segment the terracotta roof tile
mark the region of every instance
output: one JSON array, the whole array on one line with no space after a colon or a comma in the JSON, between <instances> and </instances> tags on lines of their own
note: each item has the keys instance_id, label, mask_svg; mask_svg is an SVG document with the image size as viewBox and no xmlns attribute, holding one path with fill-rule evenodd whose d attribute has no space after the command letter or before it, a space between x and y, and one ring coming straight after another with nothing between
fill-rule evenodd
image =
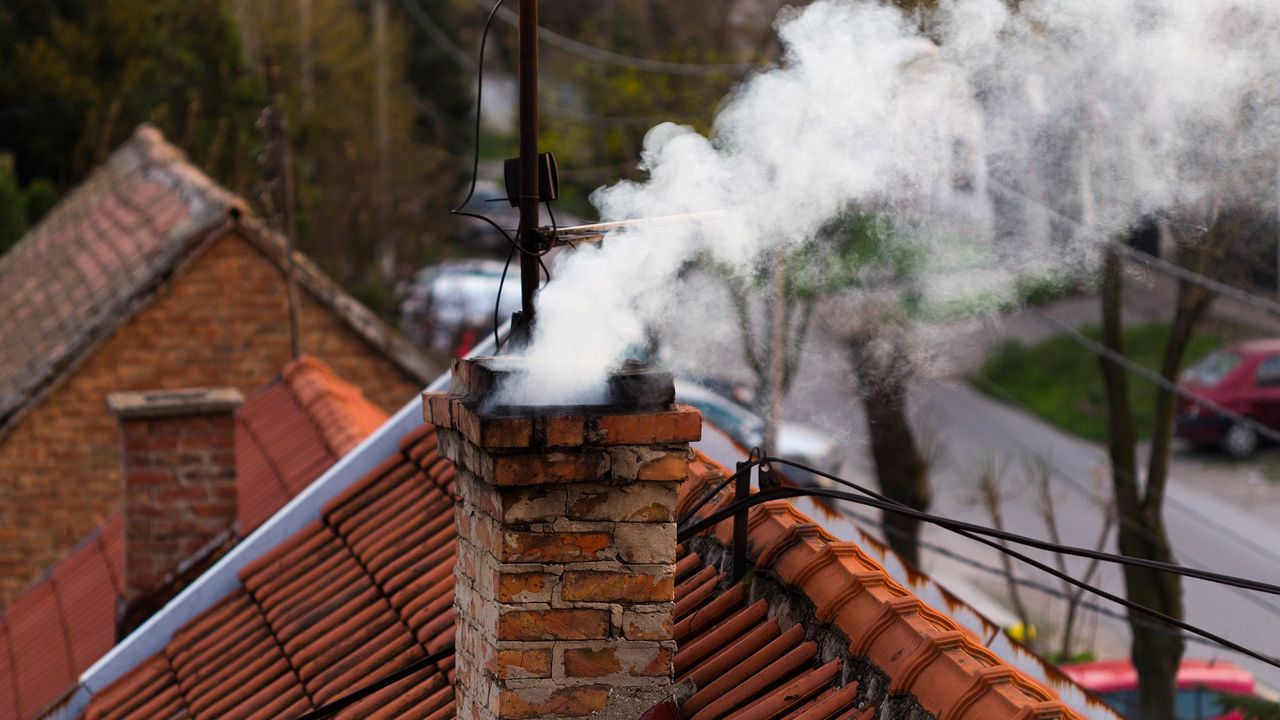
<instances>
[{"instance_id":1,"label":"terracotta roof tile","mask_svg":"<svg viewBox=\"0 0 1280 720\"><path fill-rule=\"evenodd\" d=\"M76 678L115 645L117 602L122 590L124 553L122 516L116 512L96 531L88 536L5 611L6 624L16 631L19 643L10 643L14 662L0 662L0 720L29 717L73 688ZM308 357L291 364L280 379L253 396L237 414L237 486L240 533L249 533L323 472L372 430L373 421L382 422L387 415L366 401L356 388L338 379L323 363ZM12 701L18 705L11 716L5 706ZM302 399L294 393L296 385L304 387Z\"/></svg>"}]
</instances>

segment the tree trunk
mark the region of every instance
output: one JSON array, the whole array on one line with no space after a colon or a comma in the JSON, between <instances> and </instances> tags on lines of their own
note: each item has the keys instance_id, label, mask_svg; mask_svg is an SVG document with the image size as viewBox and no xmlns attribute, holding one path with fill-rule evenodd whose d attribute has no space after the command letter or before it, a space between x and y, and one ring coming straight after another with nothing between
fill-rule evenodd
<instances>
[{"instance_id":1,"label":"tree trunk","mask_svg":"<svg viewBox=\"0 0 1280 720\"><path fill-rule=\"evenodd\" d=\"M905 367L909 360L894 342L892 352L878 353L869 341L855 341L851 345L851 354L868 425L871 450L881 491L889 498L921 511L927 510L931 500L926 461L921 455L908 419ZM882 517L886 540L892 549L904 560L914 566L919 567L919 536L921 521L900 514L885 512Z\"/></svg>"},{"instance_id":2,"label":"tree trunk","mask_svg":"<svg viewBox=\"0 0 1280 720\"><path fill-rule=\"evenodd\" d=\"M1136 436L1125 370L1104 358L1099 359L1106 389L1109 417L1108 440L1119 523L1118 542L1122 555L1169 563L1175 562L1163 520L1163 499L1167 483L1176 397L1163 389L1158 393L1145 491L1139 486L1136 459ZM1174 629L1151 624L1148 617L1129 611L1129 619L1133 639L1131 656L1139 677L1139 700L1142 717L1159 718L1174 717L1176 677L1185 643ZM1125 567L1126 595L1131 601L1182 620L1185 615L1179 576L1140 568ZM1161 367L1162 377L1175 383L1196 321L1208 307L1208 295L1184 283L1179 285L1177 305ZM1101 292L1104 345L1116 352L1124 354L1122 308L1123 272L1118 254L1108 251L1105 261Z\"/></svg>"}]
</instances>

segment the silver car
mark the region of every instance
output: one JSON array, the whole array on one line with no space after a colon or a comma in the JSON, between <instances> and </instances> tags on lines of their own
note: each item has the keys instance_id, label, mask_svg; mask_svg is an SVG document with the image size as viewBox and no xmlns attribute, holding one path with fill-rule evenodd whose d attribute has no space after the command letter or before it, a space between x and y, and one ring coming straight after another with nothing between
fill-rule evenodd
<instances>
[{"instance_id":1,"label":"silver car","mask_svg":"<svg viewBox=\"0 0 1280 720\"><path fill-rule=\"evenodd\" d=\"M706 422L711 423L744 447L751 448L762 445L764 434L764 422L758 415L736 402L700 384L686 380L677 379L675 385L677 401L698 408ZM778 456L839 476L843 465L843 450L832 437L818 429L796 423L783 421L778 430ZM787 478L800 486L832 487L833 483L827 479L795 468L783 466L779 468Z\"/></svg>"}]
</instances>

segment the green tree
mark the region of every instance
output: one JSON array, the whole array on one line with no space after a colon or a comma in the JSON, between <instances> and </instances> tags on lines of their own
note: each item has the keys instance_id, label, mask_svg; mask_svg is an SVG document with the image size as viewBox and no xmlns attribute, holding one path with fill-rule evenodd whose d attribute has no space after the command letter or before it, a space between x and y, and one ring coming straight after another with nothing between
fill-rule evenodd
<instances>
[{"instance_id":1,"label":"green tree","mask_svg":"<svg viewBox=\"0 0 1280 720\"><path fill-rule=\"evenodd\" d=\"M12 158L8 156L0 155L0 255L20 239L27 229L27 218L26 199L17 179Z\"/></svg>"},{"instance_id":2,"label":"green tree","mask_svg":"<svg viewBox=\"0 0 1280 720\"><path fill-rule=\"evenodd\" d=\"M259 81L244 64L237 29L223 0L17 0L0 7L0 66L7 69L0 77L0 135L4 148L13 154L23 179L48 178L64 191L79 181L142 122L150 121L190 154L193 160L219 180L242 192L254 176L253 155L258 143L253 124L263 100Z\"/></svg>"}]
</instances>

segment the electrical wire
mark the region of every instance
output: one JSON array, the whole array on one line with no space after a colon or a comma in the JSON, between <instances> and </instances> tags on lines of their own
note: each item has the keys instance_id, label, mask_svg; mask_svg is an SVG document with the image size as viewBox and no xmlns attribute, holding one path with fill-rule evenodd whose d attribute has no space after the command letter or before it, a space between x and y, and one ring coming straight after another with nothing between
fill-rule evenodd
<instances>
[{"instance_id":1,"label":"electrical wire","mask_svg":"<svg viewBox=\"0 0 1280 720\"><path fill-rule=\"evenodd\" d=\"M507 231L486 215L463 210L473 197L478 179L478 170L480 154L480 144L485 50L493 20L502 6L504 0L496 0L487 18L482 31L478 60L475 65L477 69L477 94L474 124L474 145L472 161L472 171L467 194L458 206L449 211L449 214L477 219L486 223L495 229L517 250L523 254L540 257L548 252L549 248L540 252L536 252L521 246L519 236L513 238ZM483 4L484 0L477 0Z\"/></svg>"},{"instance_id":2,"label":"electrical wire","mask_svg":"<svg viewBox=\"0 0 1280 720\"><path fill-rule=\"evenodd\" d=\"M331 716L369 696L417 672L431 667L440 661L454 654L455 645L451 643L440 650L405 666L380 679L347 694L337 698L316 709L302 715L296 720L320 720Z\"/></svg>"},{"instance_id":3,"label":"electrical wire","mask_svg":"<svg viewBox=\"0 0 1280 720\"><path fill-rule=\"evenodd\" d=\"M1053 586L1034 580L1007 574L1002 568L992 566L938 544L922 539L917 539L919 546L935 554L963 565L1000 578L1016 585L1060 599L1076 602L1077 606L1101 616L1120 621L1136 621L1139 625L1164 634L1179 637L1186 641L1217 648L1218 645L1201 637L1172 630L1164 625L1141 618L1129 618L1098 603L1080 599ZM868 526L878 526L883 525L871 517L853 510L842 509L842 514ZM885 530L899 537L909 537L910 533L900 528L889 526Z\"/></svg>"},{"instance_id":4,"label":"electrical wire","mask_svg":"<svg viewBox=\"0 0 1280 720\"><path fill-rule=\"evenodd\" d=\"M694 76L709 76L726 73L733 74L744 74L754 69L756 65L748 63L714 64L669 62L629 56L587 44L552 31L544 27L539 27L539 36L546 43L580 57L604 64L655 73ZM502 21L513 26L518 23L518 15L513 11L503 8L499 16ZM484 7L484 0L472 0L476 5Z\"/></svg>"},{"instance_id":5,"label":"electrical wire","mask_svg":"<svg viewBox=\"0 0 1280 720\"><path fill-rule=\"evenodd\" d=\"M1147 615L1165 624L1184 630L1279 669L1280 661L1191 624L1076 579L1027 555L975 534L970 537L970 529L958 529L967 525L972 529L990 530L917 511L894 501L883 502L871 497L845 492L813 488L782 487L774 490L759 492L744 500L732 502L689 527L678 531L677 542L683 542L744 510L769 501L799 497L823 497L842 500L912 517L943 527L963 536L994 548L1005 554L1081 589L1127 608L1132 611ZM770 457L770 461L799 466L800 465ZM824 477L833 477L823 472Z\"/></svg>"},{"instance_id":6,"label":"electrical wire","mask_svg":"<svg viewBox=\"0 0 1280 720\"><path fill-rule=\"evenodd\" d=\"M1280 303L1197 273L1176 264L1137 249L1108 236L1100 230L1010 187L987 175L988 184L1000 194L1026 205L1033 206L1093 237L1099 244L1151 269L1201 287L1215 294L1256 308L1280 318Z\"/></svg>"},{"instance_id":7,"label":"electrical wire","mask_svg":"<svg viewBox=\"0 0 1280 720\"><path fill-rule=\"evenodd\" d=\"M1037 539L964 521L951 519L917 510L858 484L804 464L782 458L766 457L763 462L775 463L803 470L854 490L875 500L878 505L892 505L896 512L958 531L986 536L1049 552L1169 573L1232 587L1236 587L1273 595L1280 595L1280 585L1157 561L1077 547Z\"/></svg>"},{"instance_id":8,"label":"electrical wire","mask_svg":"<svg viewBox=\"0 0 1280 720\"><path fill-rule=\"evenodd\" d=\"M434 21L418 0L400 0L400 3L407 13L414 21L446 54L458 64L466 68L475 68L478 64L457 46L439 24Z\"/></svg>"}]
</instances>

